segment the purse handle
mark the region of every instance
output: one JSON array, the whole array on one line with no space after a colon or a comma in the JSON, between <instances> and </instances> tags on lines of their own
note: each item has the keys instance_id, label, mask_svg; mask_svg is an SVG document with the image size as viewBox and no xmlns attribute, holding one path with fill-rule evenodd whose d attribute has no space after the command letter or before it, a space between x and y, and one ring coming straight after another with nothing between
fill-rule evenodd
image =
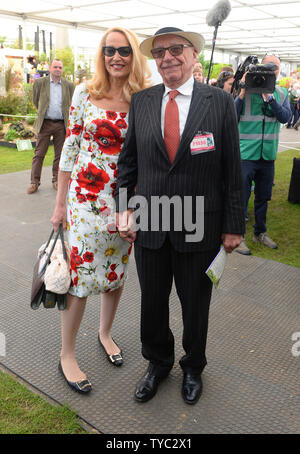
<instances>
[{"instance_id":1,"label":"purse handle","mask_svg":"<svg viewBox=\"0 0 300 454\"><path fill-rule=\"evenodd\" d=\"M63 255L65 261L67 262L67 254L64 242L64 240L63 227L61 223L58 230L55 235L53 244L50 251L46 261L43 266L39 274L39 278L40 277L44 274L46 269L50 262L51 256L55 247L57 241L59 237L60 237L62 245ZM45 254L46 250L49 245L54 233L54 229L52 229L52 231L43 251L42 252L40 256L40 260L44 254Z\"/></svg>"}]
</instances>

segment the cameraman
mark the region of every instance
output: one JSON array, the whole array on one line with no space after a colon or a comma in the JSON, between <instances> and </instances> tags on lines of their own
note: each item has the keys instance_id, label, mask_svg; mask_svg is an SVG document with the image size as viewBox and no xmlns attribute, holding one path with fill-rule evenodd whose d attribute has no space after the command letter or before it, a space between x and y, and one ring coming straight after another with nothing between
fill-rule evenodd
<instances>
[{"instance_id":1,"label":"cameraman","mask_svg":"<svg viewBox=\"0 0 300 454\"><path fill-rule=\"evenodd\" d=\"M271 198L274 175L274 163L277 154L280 129L280 123L287 123L291 116L288 94L285 88L276 86L274 93L248 93L245 89L246 72L240 82L240 92L235 101L239 123L240 145L244 183L245 218L247 214L248 201L251 193L252 180L255 184L254 194L255 194L254 206L255 220L253 241L258 242L272 249L277 249L277 244L266 234L266 217L268 202ZM280 67L280 60L278 56L266 54L261 64L272 63L276 65L275 75L277 80ZM244 255L252 254L243 239L240 246L235 250Z\"/></svg>"}]
</instances>

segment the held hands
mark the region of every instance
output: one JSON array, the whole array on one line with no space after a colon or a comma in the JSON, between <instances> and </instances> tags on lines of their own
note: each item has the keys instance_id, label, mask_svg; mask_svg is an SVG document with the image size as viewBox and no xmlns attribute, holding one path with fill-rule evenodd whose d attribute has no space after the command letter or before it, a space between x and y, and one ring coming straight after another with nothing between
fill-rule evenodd
<instances>
[{"instance_id":1,"label":"held hands","mask_svg":"<svg viewBox=\"0 0 300 454\"><path fill-rule=\"evenodd\" d=\"M136 238L136 231L135 224L133 216L133 210L129 209L128 210L121 213L116 213L116 218L117 228L119 232L121 238L122 238L130 243L134 242Z\"/></svg>"},{"instance_id":2,"label":"held hands","mask_svg":"<svg viewBox=\"0 0 300 454\"><path fill-rule=\"evenodd\" d=\"M229 253L233 252L233 250L239 246L242 240L242 235L235 234L223 233L221 237L226 252Z\"/></svg>"}]
</instances>

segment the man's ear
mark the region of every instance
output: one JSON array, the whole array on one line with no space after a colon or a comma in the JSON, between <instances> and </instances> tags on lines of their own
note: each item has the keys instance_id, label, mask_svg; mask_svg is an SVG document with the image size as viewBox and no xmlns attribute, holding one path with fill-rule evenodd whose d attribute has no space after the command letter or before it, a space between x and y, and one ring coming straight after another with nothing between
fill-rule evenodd
<instances>
[{"instance_id":1,"label":"man's ear","mask_svg":"<svg viewBox=\"0 0 300 454\"><path fill-rule=\"evenodd\" d=\"M195 65L198 61L198 53L196 49L194 47L193 52L193 56L195 61L194 62Z\"/></svg>"}]
</instances>

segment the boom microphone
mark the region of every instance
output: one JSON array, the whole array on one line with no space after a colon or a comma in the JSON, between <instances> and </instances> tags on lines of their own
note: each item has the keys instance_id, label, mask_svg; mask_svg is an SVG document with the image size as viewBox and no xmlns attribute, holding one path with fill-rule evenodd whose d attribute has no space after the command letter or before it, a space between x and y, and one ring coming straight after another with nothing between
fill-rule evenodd
<instances>
[{"instance_id":1,"label":"boom microphone","mask_svg":"<svg viewBox=\"0 0 300 454\"><path fill-rule=\"evenodd\" d=\"M216 39L218 28L227 17L231 10L231 6L229 0L221 0L216 3L212 9L208 11L206 18L206 22L208 26L212 26L215 27L212 43L212 52L208 72L206 83L208 84L211 70Z\"/></svg>"},{"instance_id":2,"label":"boom microphone","mask_svg":"<svg viewBox=\"0 0 300 454\"><path fill-rule=\"evenodd\" d=\"M212 9L208 11L206 18L206 22L208 26L214 26L221 25L223 21L227 18L231 10L231 6L229 1L227 0L220 0L214 5Z\"/></svg>"}]
</instances>

